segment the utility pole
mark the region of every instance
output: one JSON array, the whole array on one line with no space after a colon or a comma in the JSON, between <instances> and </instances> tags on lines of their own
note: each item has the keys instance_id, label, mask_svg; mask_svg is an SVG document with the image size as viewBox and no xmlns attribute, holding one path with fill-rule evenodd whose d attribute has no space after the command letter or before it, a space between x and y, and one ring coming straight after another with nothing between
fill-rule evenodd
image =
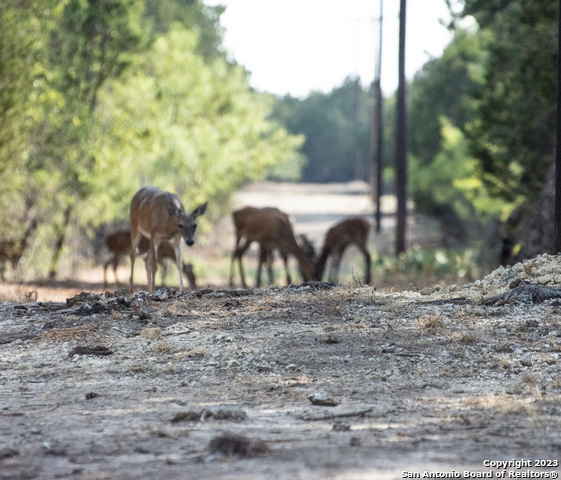
<instances>
[{"instance_id":1,"label":"utility pole","mask_svg":"<svg viewBox=\"0 0 561 480\"><path fill-rule=\"evenodd\" d=\"M560 105L561 101L561 1L559 7L558 44L557 66L558 70L557 77L557 102L556 123L556 149L555 160L556 164L555 169L555 209L554 213L555 217L555 227L554 250L553 254L561 253L561 109Z\"/></svg>"},{"instance_id":2,"label":"utility pole","mask_svg":"<svg viewBox=\"0 0 561 480\"><path fill-rule=\"evenodd\" d=\"M407 193L407 138L405 92L406 87L405 80L405 48L406 14L406 0L400 0L400 8L399 47L399 79L397 95L397 101L396 142L396 156L395 161L396 183L397 207L396 248L396 255L406 251Z\"/></svg>"},{"instance_id":3,"label":"utility pole","mask_svg":"<svg viewBox=\"0 0 561 480\"><path fill-rule=\"evenodd\" d=\"M374 199L376 206L375 218L376 226L376 233L380 233L381 229L381 206L382 186L383 164L383 99L381 87L381 72L383 25L383 0L380 0L379 33L378 54L375 60L375 72L373 84L373 91L374 107L372 115L372 168L373 176L372 180L373 186Z\"/></svg>"}]
</instances>

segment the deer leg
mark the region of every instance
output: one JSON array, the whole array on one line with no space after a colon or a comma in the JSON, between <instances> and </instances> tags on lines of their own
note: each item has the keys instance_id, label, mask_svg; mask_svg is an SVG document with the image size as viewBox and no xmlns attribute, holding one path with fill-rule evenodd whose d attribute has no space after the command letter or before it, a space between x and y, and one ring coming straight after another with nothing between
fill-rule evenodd
<instances>
[{"instance_id":1,"label":"deer leg","mask_svg":"<svg viewBox=\"0 0 561 480\"><path fill-rule=\"evenodd\" d=\"M175 239L174 245L175 251L176 263L179 276L179 291L182 292L183 290L182 264L181 257L181 236L177 235Z\"/></svg>"},{"instance_id":2,"label":"deer leg","mask_svg":"<svg viewBox=\"0 0 561 480\"><path fill-rule=\"evenodd\" d=\"M365 284L370 284L371 282L371 257L366 247L361 247L361 250L364 256L365 262Z\"/></svg>"},{"instance_id":3,"label":"deer leg","mask_svg":"<svg viewBox=\"0 0 561 480\"><path fill-rule=\"evenodd\" d=\"M119 256L115 256L115 257L113 260L113 269L115 281L118 286L119 282L117 277L117 273L118 264L120 259Z\"/></svg>"},{"instance_id":4,"label":"deer leg","mask_svg":"<svg viewBox=\"0 0 561 480\"><path fill-rule=\"evenodd\" d=\"M267 267L269 282L269 286L275 285L274 284L274 273L273 268L274 260L273 249L271 248L267 248L266 253L266 259Z\"/></svg>"},{"instance_id":5,"label":"deer leg","mask_svg":"<svg viewBox=\"0 0 561 480\"><path fill-rule=\"evenodd\" d=\"M242 262L242 258L245 253L251 244L252 243L246 240L245 244L240 248L237 249L235 253L238 259L239 269L242 287L246 290L247 286L245 279L245 275Z\"/></svg>"},{"instance_id":6,"label":"deer leg","mask_svg":"<svg viewBox=\"0 0 561 480\"><path fill-rule=\"evenodd\" d=\"M147 270L147 274L148 288L149 293L154 293L155 276L157 268L156 263L156 255L157 247L155 244L156 240L152 237L150 241L146 265Z\"/></svg>"},{"instance_id":7,"label":"deer leg","mask_svg":"<svg viewBox=\"0 0 561 480\"><path fill-rule=\"evenodd\" d=\"M113 260L111 257L104 265L104 289L107 285L107 269L112 262Z\"/></svg>"},{"instance_id":8,"label":"deer leg","mask_svg":"<svg viewBox=\"0 0 561 480\"><path fill-rule=\"evenodd\" d=\"M255 285L257 289L261 286L261 272L263 263L267 261L267 258L268 252L265 246L260 245L259 250L259 257L258 266L256 274L256 280Z\"/></svg>"},{"instance_id":9,"label":"deer leg","mask_svg":"<svg viewBox=\"0 0 561 480\"><path fill-rule=\"evenodd\" d=\"M230 271L229 286L233 288L234 282L234 275L235 261L239 254L240 250L240 246L241 236L237 234L236 238L235 247L231 258Z\"/></svg>"},{"instance_id":10,"label":"deer leg","mask_svg":"<svg viewBox=\"0 0 561 480\"><path fill-rule=\"evenodd\" d=\"M167 274L167 265L168 265L166 261L161 261L159 263L161 267L162 274L161 275L161 286L163 287L167 286L165 285L165 281Z\"/></svg>"},{"instance_id":11,"label":"deer leg","mask_svg":"<svg viewBox=\"0 0 561 480\"><path fill-rule=\"evenodd\" d=\"M150 267L150 251L149 251L142 257L144 261L145 269L148 285L148 290L150 287L151 270Z\"/></svg>"},{"instance_id":12,"label":"deer leg","mask_svg":"<svg viewBox=\"0 0 561 480\"><path fill-rule=\"evenodd\" d=\"M135 258L137 249L140 242L141 237L141 233L136 229L131 229L131 251L130 256L131 270L130 281L129 279L130 285L130 290L131 294L134 293L133 278Z\"/></svg>"},{"instance_id":13,"label":"deer leg","mask_svg":"<svg viewBox=\"0 0 561 480\"><path fill-rule=\"evenodd\" d=\"M338 282L339 270L343 252L342 250L337 250L333 255L330 267L328 276L329 282L336 283Z\"/></svg>"},{"instance_id":14,"label":"deer leg","mask_svg":"<svg viewBox=\"0 0 561 480\"><path fill-rule=\"evenodd\" d=\"M233 253L232 254L231 259L230 270L229 285L232 289L234 282L233 280L234 274L235 261L237 253L237 249L236 247Z\"/></svg>"},{"instance_id":15,"label":"deer leg","mask_svg":"<svg viewBox=\"0 0 561 480\"><path fill-rule=\"evenodd\" d=\"M281 250L280 253L284 263L285 272L287 285L291 285L292 283L288 265L288 255L286 251Z\"/></svg>"},{"instance_id":16,"label":"deer leg","mask_svg":"<svg viewBox=\"0 0 561 480\"><path fill-rule=\"evenodd\" d=\"M188 279L189 287L192 291L197 289L196 282L196 278L193 269L193 264L191 263L185 264L184 262L183 267L183 271Z\"/></svg>"},{"instance_id":17,"label":"deer leg","mask_svg":"<svg viewBox=\"0 0 561 480\"><path fill-rule=\"evenodd\" d=\"M160 241L154 238L151 243L152 243L150 253L151 256L150 261L151 274L150 283L149 288L150 286L150 293L154 293L156 285L155 283L156 275L158 269L157 262L157 255L156 253L159 247Z\"/></svg>"},{"instance_id":18,"label":"deer leg","mask_svg":"<svg viewBox=\"0 0 561 480\"><path fill-rule=\"evenodd\" d=\"M232 287L233 287L234 282L233 281L234 273L235 261L237 253L237 247L232 254L231 259L230 269L229 286Z\"/></svg>"},{"instance_id":19,"label":"deer leg","mask_svg":"<svg viewBox=\"0 0 561 480\"><path fill-rule=\"evenodd\" d=\"M267 267L269 282L269 286L275 285L274 284L275 280L274 279L274 269L273 271L274 259L273 251L271 248L267 253L267 257L266 259L267 263Z\"/></svg>"},{"instance_id":20,"label":"deer leg","mask_svg":"<svg viewBox=\"0 0 561 480\"><path fill-rule=\"evenodd\" d=\"M269 281L269 285L274 285L273 262L273 253L272 249L268 246L260 245L259 257L259 261L256 276L256 286L258 289L261 285L261 275L263 263L266 263Z\"/></svg>"}]
</instances>

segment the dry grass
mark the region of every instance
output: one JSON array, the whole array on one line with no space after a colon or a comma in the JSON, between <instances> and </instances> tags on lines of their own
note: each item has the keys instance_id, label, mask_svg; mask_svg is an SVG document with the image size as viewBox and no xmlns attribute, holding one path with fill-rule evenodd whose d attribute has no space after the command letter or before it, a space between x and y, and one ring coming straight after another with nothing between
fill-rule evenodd
<instances>
[{"instance_id":1,"label":"dry grass","mask_svg":"<svg viewBox=\"0 0 561 480\"><path fill-rule=\"evenodd\" d=\"M445 328L444 320L440 312L434 312L433 314L421 316L418 320L419 325L421 329L427 331L430 335L435 335L443 332Z\"/></svg>"},{"instance_id":2,"label":"dry grass","mask_svg":"<svg viewBox=\"0 0 561 480\"><path fill-rule=\"evenodd\" d=\"M75 340L82 340L89 337L93 331L93 327L81 326L73 327L53 330L41 333L38 336L40 340L47 341L58 341L67 342Z\"/></svg>"}]
</instances>

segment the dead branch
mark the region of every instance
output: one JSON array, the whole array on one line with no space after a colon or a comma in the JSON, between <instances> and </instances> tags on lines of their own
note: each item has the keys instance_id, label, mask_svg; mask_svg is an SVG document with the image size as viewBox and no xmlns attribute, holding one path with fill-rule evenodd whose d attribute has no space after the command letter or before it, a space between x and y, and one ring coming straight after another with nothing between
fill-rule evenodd
<instances>
[{"instance_id":1,"label":"dead branch","mask_svg":"<svg viewBox=\"0 0 561 480\"><path fill-rule=\"evenodd\" d=\"M305 421L318 421L331 420L337 418L344 418L358 416L362 416L369 412L373 411L373 407L355 412L349 412L336 414L332 414L321 416L311 416L299 415L295 417L299 419Z\"/></svg>"}]
</instances>

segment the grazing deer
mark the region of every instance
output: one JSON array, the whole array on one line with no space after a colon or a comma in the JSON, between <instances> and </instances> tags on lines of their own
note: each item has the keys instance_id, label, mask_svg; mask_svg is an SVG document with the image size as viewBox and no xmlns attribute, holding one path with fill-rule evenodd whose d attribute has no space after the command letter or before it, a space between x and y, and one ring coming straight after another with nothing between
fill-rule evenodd
<instances>
[{"instance_id":1,"label":"grazing deer","mask_svg":"<svg viewBox=\"0 0 561 480\"><path fill-rule=\"evenodd\" d=\"M133 278L135 257L142 235L148 238L150 243L146 265L147 269L149 293L154 293L155 277L157 268L156 259L156 252L163 241L169 241L173 239L176 262L179 274L179 290L183 292L183 286L181 270L181 253L180 242L182 237L188 246L195 244L193 238L196 228L196 219L205 213L207 206L206 202L187 215L183 206L178 196L155 187L142 187L132 198L130 208L131 240L131 251L130 255L131 263L130 290L133 294Z\"/></svg>"},{"instance_id":2,"label":"grazing deer","mask_svg":"<svg viewBox=\"0 0 561 480\"><path fill-rule=\"evenodd\" d=\"M259 263L259 267L257 272L256 285L258 288L260 284L261 265L265 262L268 273L269 281L269 285L274 285L273 262L274 258L273 253L273 249L266 245L261 245L260 248ZM316 257L315 248L312 242L309 240L305 234L300 234L298 237L300 247L305 256L312 261L315 261ZM293 284L288 266L288 252L279 248L279 253L283 261L286 278L286 282L288 285ZM285 220L290 226L292 229L292 224L289 216L279 211L280 214L284 216ZM276 210L272 207L267 207Z\"/></svg>"},{"instance_id":3,"label":"grazing deer","mask_svg":"<svg viewBox=\"0 0 561 480\"><path fill-rule=\"evenodd\" d=\"M351 245L356 245L364 255L365 263L365 284L371 283L371 258L367 248L367 242L368 236L371 226L366 220L358 218L354 218L345 220L331 228L327 231L324 244L321 252L316 264L316 272L315 279L321 280L328 257L333 256L329 274L329 281L337 283L340 264L342 256L346 248Z\"/></svg>"},{"instance_id":4,"label":"grazing deer","mask_svg":"<svg viewBox=\"0 0 561 480\"><path fill-rule=\"evenodd\" d=\"M243 269L242 258L252 242L258 242L260 248L259 261L256 279L256 286L259 287L261 282L261 271L263 263L267 263L267 267L269 274L269 282L273 283L272 264L272 255L273 249L278 249L284 261L287 283L292 283L288 268L288 254L294 255L297 259L302 277L306 281L312 280L314 275L314 265L312 259L308 258L305 252L295 239L293 228L288 215L274 207L257 208L253 207L247 207L236 211L232 214L236 238L234 251L232 255L230 273L230 285L233 286L234 268L235 260L238 259L239 268L241 281L243 288L247 288Z\"/></svg>"},{"instance_id":5,"label":"grazing deer","mask_svg":"<svg viewBox=\"0 0 561 480\"><path fill-rule=\"evenodd\" d=\"M2 281L4 280L6 262L10 263L12 267L12 276L16 271L19 263L27 246L29 239L34 231L36 230L38 225L36 220L31 220L22 236L19 240L4 240L0 241L0 273Z\"/></svg>"},{"instance_id":6,"label":"grazing deer","mask_svg":"<svg viewBox=\"0 0 561 480\"><path fill-rule=\"evenodd\" d=\"M157 255L157 262L164 268L163 276L165 279L166 269L166 265L165 260L170 259L173 263L177 264L174 246L169 241L165 241L159 244ZM186 263L182 262L182 272L188 280L190 290L196 290L196 278L194 274L192 263ZM145 265L148 273L147 263L148 259L148 255L149 241L146 239L147 248L144 256ZM142 239L140 243L143 243Z\"/></svg>"},{"instance_id":7,"label":"grazing deer","mask_svg":"<svg viewBox=\"0 0 561 480\"><path fill-rule=\"evenodd\" d=\"M106 239L106 244L112 255L110 259L104 264L104 286L107 286L107 267L112 264L116 283L119 284L117 276L117 269L119 262L124 255L130 254L131 248L131 230L119 230L108 235ZM163 279L165 278L166 260L169 259L176 263L175 249L169 242L165 241L160 244L157 253L157 261L164 269ZM196 281L193 270L192 264L188 264L182 263L182 270L189 282L189 286L192 290L196 290ZM150 245L149 241L145 236L141 236L138 248L138 253L142 255L146 264Z\"/></svg>"}]
</instances>

